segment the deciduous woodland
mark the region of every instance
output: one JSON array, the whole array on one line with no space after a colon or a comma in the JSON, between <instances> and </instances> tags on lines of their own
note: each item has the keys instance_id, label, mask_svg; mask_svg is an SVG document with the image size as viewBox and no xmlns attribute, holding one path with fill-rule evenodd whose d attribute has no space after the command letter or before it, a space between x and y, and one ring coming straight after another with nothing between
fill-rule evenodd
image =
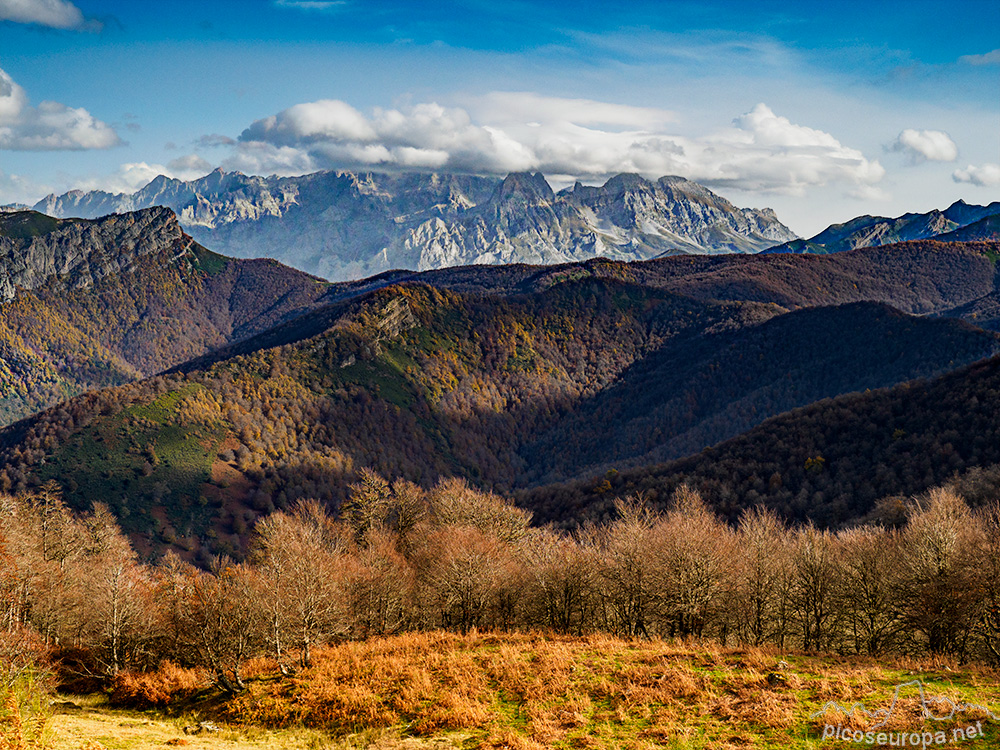
<instances>
[{"instance_id":1,"label":"deciduous woodland","mask_svg":"<svg viewBox=\"0 0 1000 750\"><path fill-rule=\"evenodd\" d=\"M544 272L543 290L501 297L401 283L320 309L167 374L77 397L0 431L0 489L21 493L55 479L71 507L86 511L95 497L104 500L143 556L170 548L205 567L215 553L242 559L255 521L310 497L337 509L364 467L429 488L442 477L463 477L475 486L513 495L541 521L569 526L613 517L612 498L647 490L661 509L677 485L689 483L733 523L743 506L764 503L786 518L834 526L866 516L881 495L921 493L960 472L997 462L995 362L914 389L851 395L782 416L782 427L752 427L767 418L826 398L938 375L1000 351L1000 336L954 319L911 316L872 302L791 311L761 302L706 302L630 281L586 275L601 264ZM984 256L951 250L947 257L994 268ZM977 420L973 435L952 434L954 424ZM742 437L700 456L681 458L743 433ZM619 273L650 273L656 268L612 266ZM927 403L908 408L920 393Z\"/></svg>"},{"instance_id":2,"label":"deciduous woodland","mask_svg":"<svg viewBox=\"0 0 1000 750\"><path fill-rule=\"evenodd\" d=\"M499 496L474 490L462 480L446 479L426 491L407 481L388 482L366 469L337 520L315 501L301 501L256 523L246 562L217 558L208 570L192 567L170 552L155 564L143 564L104 505L80 516L69 511L52 486L31 494L3 497L0 515L0 581L7 683L42 659L50 659L66 684L109 684L123 675L155 670L164 662L207 669L226 692L241 693L248 661L267 655L288 671L309 665L320 645L416 630L545 631L566 634L605 633L628 637L698 637L726 644L773 645L786 649L861 654L948 654L958 658L1000 662L1000 506L972 510L952 489L936 488L907 504L902 527L863 526L834 533L809 526L790 527L767 509L747 509L734 526L724 523L686 485L675 492L668 510L659 514L634 497L617 501L617 521L568 533L530 526L530 515Z\"/></svg>"}]
</instances>

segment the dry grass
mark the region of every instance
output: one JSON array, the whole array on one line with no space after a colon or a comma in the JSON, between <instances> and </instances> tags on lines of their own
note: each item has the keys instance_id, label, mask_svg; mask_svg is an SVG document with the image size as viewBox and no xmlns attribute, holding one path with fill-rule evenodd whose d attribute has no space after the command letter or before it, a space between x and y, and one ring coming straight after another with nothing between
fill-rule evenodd
<instances>
[{"instance_id":1,"label":"dry grass","mask_svg":"<svg viewBox=\"0 0 1000 750\"><path fill-rule=\"evenodd\" d=\"M165 707L170 704L193 696L207 681L207 676L202 670L184 669L170 662L163 662L156 671L144 673L120 672L111 682L109 696L113 706L129 708Z\"/></svg>"},{"instance_id":2,"label":"dry grass","mask_svg":"<svg viewBox=\"0 0 1000 750\"><path fill-rule=\"evenodd\" d=\"M195 750L259 748L378 748L382 750L465 747L521 749L566 748L678 749L821 748L841 745L819 740L826 722L865 729L865 723L830 714L814 720L809 717L830 700L846 706L861 701L870 709L887 708L897 685L920 676L929 694L1000 708L1000 680L994 670L929 660L923 661L787 654L771 649L727 649L712 643L620 640L603 634L578 638L536 634L450 633L434 632L346 643L318 651L312 668L282 680L271 662L255 664L249 692L225 703L199 704L206 712L211 704L225 729L218 734L189 736L181 731L186 719L166 719L159 713L122 712L100 704L59 713L52 721L56 750L79 750L94 741L90 750L181 746ZM886 731L951 728L952 724L924 721L915 692L905 690ZM152 682L153 687L183 679L167 664ZM996 728L984 721L990 736L962 747L996 746ZM970 712L963 717L974 721L983 718Z\"/></svg>"},{"instance_id":3,"label":"dry grass","mask_svg":"<svg viewBox=\"0 0 1000 750\"><path fill-rule=\"evenodd\" d=\"M184 732L184 726L198 723L192 716L169 719L157 713L114 709L96 696L72 699L80 706L75 709L59 709L50 721L48 730L49 740L44 746L47 750L164 750L169 747L187 750L353 750L372 748L379 750L445 750L460 746L464 736L430 739L402 737L398 730L372 730L359 734L337 737L319 730L300 728L281 730L269 730L261 728L224 726L219 732L191 735Z\"/></svg>"},{"instance_id":4,"label":"dry grass","mask_svg":"<svg viewBox=\"0 0 1000 750\"><path fill-rule=\"evenodd\" d=\"M463 636L439 632L410 634L331 647L317 654L314 667L292 679L261 681L225 708L227 719L235 723L278 728L300 726L325 729L335 734L390 728L420 738L460 731L471 734L477 747L514 748L666 747L687 748L807 747L817 743L824 723L808 717L829 700L849 705L861 700L873 708L886 706L894 688L918 667L942 667L938 664L782 654L771 648L727 649L716 644L621 640L603 634L576 638L547 635L475 633ZM942 683L939 672L928 673L928 690L971 702L1000 706L997 674L987 669L964 669ZM922 726L909 695L894 719L901 729Z\"/></svg>"}]
</instances>

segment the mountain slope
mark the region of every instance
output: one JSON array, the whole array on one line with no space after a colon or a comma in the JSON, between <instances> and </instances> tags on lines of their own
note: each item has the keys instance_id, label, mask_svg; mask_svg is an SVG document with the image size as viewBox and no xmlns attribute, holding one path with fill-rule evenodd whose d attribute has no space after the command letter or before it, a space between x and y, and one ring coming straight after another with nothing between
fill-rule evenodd
<instances>
[{"instance_id":1,"label":"mountain slope","mask_svg":"<svg viewBox=\"0 0 1000 750\"><path fill-rule=\"evenodd\" d=\"M715 336L692 337L666 345L634 365L613 384L582 404L525 451L546 456L544 463L534 468L533 479L549 482L564 476L602 474L609 469L648 465L686 456L740 434L760 423L765 415L776 415L838 394L880 388L913 378L940 375L956 367L1000 352L1000 338L956 320L934 320L907 316L887 306L873 303L857 303L836 307L810 308L778 316L757 326ZM605 442L589 441L587 425L604 425Z\"/></svg>"},{"instance_id":2,"label":"mountain slope","mask_svg":"<svg viewBox=\"0 0 1000 750\"><path fill-rule=\"evenodd\" d=\"M977 206L958 201L943 212L934 210L924 214L909 213L893 219L884 217L862 216L842 224L834 224L810 239L797 239L766 249L767 253L802 253L825 254L908 241L935 238L941 241L963 241L993 239L994 235L981 231L960 232L962 228L980 222L988 217L1000 215L1000 202L994 202L987 206Z\"/></svg>"},{"instance_id":3,"label":"mountain slope","mask_svg":"<svg viewBox=\"0 0 1000 750\"><path fill-rule=\"evenodd\" d=\"M522 492L521 503L535 511L537 521L600 518L611 511L611 497L639 491L655 504L663 504L675 487L685 482L698 489L723 513L734 519L743 508L763 503L792 520L810 519L822 525L837 525L871 515L879 499L894 495L909 496L965 474L969 498L984 494L982 484L989 482L986 497L995 497L1000 450L1000 358L995 357L931 380L909 382L895 387L821 401L773 418L740 436L701 453L677 461Z\"/></svg>"},{"instance_id":4,"label":"mountain slope","mask_svg":"<svg viewBox=\"0 0 1000 750\"><path fill-rule=\"evenodd\" d=\"M238 257L274 257L289 265L335 280L365 277L394 268L421 270L477 263L559 263L603 256L632 260L683 252L754 252L794 237L770 210L739 209L700 185L672 176L653 183L635 175L619 175L600 187L578 186L555 195L541 174L511 174L505 179L445 174L324 172L293 178L262 178L218 171L188 183L160 176L132 196L77 191L40 200L35 209L51 215L91 217L163 204L176 211L186 231L205 245Z\"/></svg>"},{"instance_id":5,"label":"mountain slope","mask_svg":"<svg viewBox=\"0 0 1000 750\"><path fill-rule=\"evenodd\" d=\"M768 255L675 256L638 263L624 263L601 258L581 263L541 267L518 264L503 266L472 266L417 273L395 271L362 281L332 285L329 298L346 298L375 288L411 281L465 293L510 295L543 291L553 285L583 278L617 279L702 300L752 301L777 304L790 309L868 301L885 303L910 314L940 314L994 292L1000 279L996 262L1000 242L949 243L917 241L823 256L782 254Z\"/></svg>"},{"instance_id":6,"label":"mountain slope","mask_svg":"<svg viewBox=\"0 0 1000 750\"><path fill-rule=\"evenodd\" d=\"M942 235L937 238L941 241L961 241L1000 240L1000 211L997 213L983 218Z\"/></svg>"},{"instance_id":7,"label":"mountain slope","mask_svg":"<svg viewBox=\"0 0 1000 750\"><path fill-rule=\"evenodd\" d=\"M713 259L669 258L631 266L602 260L558 268L502 267L439 271L419 277L434 284L368 282L333 286L326 298L336 300L155 378L78 397L0 432L0 486L16 488L53 478L62 483L69 501L82 508L98 497L109 503L147 551L174 543L192 553L237 552L253 519L306 496L338 504L362 467L428 485L442 476L464 476L478 485L508 491L556 478L562 480L704 447L808 400L939 373L995 352L998 337L954 320L917 319L872 303L791 313L770 301L696 299L662 287L666 285L735 293L730 278L709 275ZM975 249L953 247L905 256L956 273L992 278L993 265ZM776 296L787 296L793 265L808 272L800 289L816 286L816 269L846 271L830 258L744 257L758 268L780 268ZM918 263L911 275L886 279L887 288L915 305L952 303L952 281L932 279L927 290L914 292L909 281L921 275ZM810 368L794 357L797 346L818 362ZM860 251L904 255L905 248ZM762 287L747 287L756 298Z\"/></svg>"},{"instance_id":8,"label":"mountain slope","mask_svg":"<svg viewBox=\"0 0 1000 750\"><path fill-rule=\"evenodd\" d=\"M0 423L6 424L88 389L120 384L151 374L225 344L258 333L310 306L328 290L326 283L270 261L238 261L206 251L184 235L172 211L158 208L94 221L58 220L31 211L0 215L0 381Z\"/></svg>"}]
</instances>

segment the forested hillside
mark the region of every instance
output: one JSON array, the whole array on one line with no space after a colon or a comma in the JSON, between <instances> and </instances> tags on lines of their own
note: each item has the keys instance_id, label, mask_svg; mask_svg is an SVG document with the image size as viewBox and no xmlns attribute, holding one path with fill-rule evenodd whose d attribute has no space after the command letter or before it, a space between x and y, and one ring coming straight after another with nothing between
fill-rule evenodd
<instances>
[{"instance_id":1,"label":"forested hillside","mask_svg":"<svg viewBox=\"0 0 1000 750\"><path fill-rule=\"evenodd\" d=\"M351 296L363 290L408 280L469 293L510 294L538 292L563 281L591 277L617 279L700 299L769 302L788 308L826 306L865 301L884 302L904 312L916 314L941 313L978 299L996 290L999 278L996 262L1000 249L998 242L947 243L932 241L918 241L852 251L826 256L780 254L670 257L639 263L626 263L597 258L583 263L542 267L520 264L501 266L470 266L415 274L403 271L391 272L364 281L333 285L331 296Z\"/></svg>"},{"instance_id":2,"label":"forested hillside","mask_svg":"<svg viewBox=\"0 0 1000 750\"><path fill-rule=\"evenodd\" d=\"M997 336L952 319L915 318L873 302L793 312L762 298L763 284L740 285L733 280L767 277L755 265L698 263L680 259L633 265L595 262L562 268L462 269L428 275L436 287L402 282L364 292L380 281L332 287L325 299L341 299L147 381L85 395L3 431L2 486L20 490L50 479L60 482L71 505L86 509L96 496L107 502L145 553L172 544L194 557L222 550L238 555L255 520L302 498L315 498L337 507L363 467L426 486L451 475L506 492L548 482L598 476L582 491L598 503L551 502L545 493L523 496L540 509L539 518L577 523L601 515L612 496L604 485L604 473L684 455L736 435L769 417L822 398L939 374L997 352ZM831 270L828 258L791 258L811 271L818 260L829 291L778 261L771 296L807 305L811 286L822 301L845 285L859 294L879 293L925 312L949 306L970 294L953 276L963 272L973 287L991 285L994 267L980 247L928 246L879 249L889 270L879 278L875 262L849 254ZM708 501L739 504L752 498L726 492L707 489ZM714 301L708 295L735 297L741 287L751 299Z\"/></svg>"},{"instance_id":3,"label":"forested hillside","mask_svg":"<svg viewBox=\"0 0 1000 750\"><path fill-rule=\"evenodd\" d=\"M824 400L769 420L739 437L678 461L526 491L519 500L535 511L539 520L575 523L578 519L607 517L612 511L614 496L640 492L653 503L664 503L676 487L686 483L704 493L728 518L735 518L743 508L763 503L787 518L834 525L872 515L882 521L893 522L892 503L877 509L877 501L893 496L906 497L947 481L954 482L973 503L995 499L1000 477L1000 359L992 358L933 380L909 382L896 387Z\"/></svg>"},{"instance_id":4,"label":"forested hillside","mask_svg":"<svg viewBox=\"0 0 1000 750\"><path fill-rule=\"evenodd\" d=\"M547 482L556 477L650 464L690 455L753 427L764 418L838 394L873 389L912 378L927 377L997 352L998 337L956 320L911 317L877 303L858 303L834 307L809 308L776 317L762 324L719 335L691 336L668 343L625 371L615 384L580 404L562 421L526 450L547 457L536 469L531 478ZM602 425L603 440L593 440L594 425Z\"/></svg>"},{"instance_id":5,"label":"forested hillside","mask_svg":"<svg viewBox=\"0 0 1000 750\"><path fill-rule=\"evenodd\" d=\"M32 212L5 214L0 229L7 294L0 307L0 424L7 424L87 390L125 383L153 374L222 345L261 332L309 307L327 291L327 283L267 260L248 261L225 258L201 247L183 234L170 211L154 210L90 222L57 220Z\"/></svg>"}]
</instances>

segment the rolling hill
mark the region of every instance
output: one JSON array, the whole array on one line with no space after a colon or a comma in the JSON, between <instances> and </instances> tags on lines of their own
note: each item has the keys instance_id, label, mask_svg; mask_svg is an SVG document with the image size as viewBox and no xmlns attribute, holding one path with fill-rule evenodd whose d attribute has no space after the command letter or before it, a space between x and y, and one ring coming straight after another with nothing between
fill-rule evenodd
<instances>
[{"instance_id":1,"label":"rolling hill","mask_svg":"<svg viewBox=\"0 0 1000 750\"><path fill-rule=\"evenodd\" d=\"M612 512L612 497L640 492L654 504L663 504L672 490L684 482L701 491L720 512L734 519L743 508L760 504L772 507L788 519L835 526L867 518L891 522L897 520L887 509L878 510L877 501L894 496L909 496L948 482L956 482L972 503L995 498L1000 478L1000 360L997 356L931 380L919 380L888 388L823 400L771 419L733 439L681 460L527 490L518 496L521 503L535 511L537 520L575 523L582 519L600 519Z\"/></svg>"},{"instance_id":2,"label":"rolling hill","mask_svg":"<svg viewBox=\"0 0 1000 750\"><path fill-rule=\"evenodd\" d=\"M825 257L668 258L634 265L600 260L560 267L480 267L388 276L329 288L320 303L265 331L217 349L152 379L82 395L0 432L0 486L17 489L56 479L73 505L84 508L97 497L108 503L145 552L173 545L190 555L237 554L254 519L307 496L338 504L362 467L427 485L446 475L519 496L541 519L575 523L604 514L614 494L691 480L725 511L762 500L762 488L783 512L832 524L869 512L877 497L942 477L924 455L908 469L868 467L885 446L850 427L850 450L864 450L864 462L842 464L833 442L841 416L815 417L817 436L779 427L799 411L753 426L793 408L823 409L826 398L938 375L997 353L997 335L951 318L931 316L995 288L994 244L910 243ZM988 465L993 455L982 446L952 468ZM649 470L643 466L698 451L731 437L712 452ZM860 422L873 395L841 396ZM815 482L854 471L848 490ZM918 409L954 406L938 392ZM923 434L901 423L906 435Z\"/></svg>"}]
</instances>

